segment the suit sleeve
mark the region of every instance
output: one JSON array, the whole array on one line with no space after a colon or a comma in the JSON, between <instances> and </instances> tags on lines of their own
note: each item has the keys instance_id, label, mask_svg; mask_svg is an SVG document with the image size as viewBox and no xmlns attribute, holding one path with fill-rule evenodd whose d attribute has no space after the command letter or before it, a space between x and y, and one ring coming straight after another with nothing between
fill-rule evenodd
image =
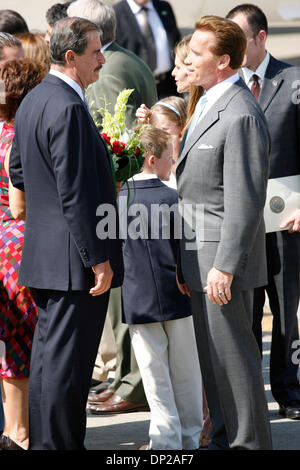
<instances>
[{"instance_id":1,"label":"suit sleeve","mask_svg":"<svg viewBox=\"0 0 300 470\"><path fill-rule=\"evenodd\" d=\"M99 240L96 234L96 226L100 219L96 215L97 208L101 203L108 202L102 186L110 187L103 181L110 174L109 163L100 138L99 142L90 122L84 105L69 105L57 118L55 124L51 127L49 144L58 193L63 213L72 236L80 254L83 263L86 268L105 262L109 257L107 240ZM96 160L100 158L103 174L99 174L99 166Z\"/></svg>"},{"instance_id":2,"label":"suit sleeve","mask_svg":"<svg viewBox=\"0 0 300 470\"><path fill-rule=\"evenodd\" d=\"M9 176L13 186L20 190L24 192L24 188L23 171L21 161L20 153L16 135L15 135L12 143L12 147L10 155L9 166Z\"/></svg>"},{"instance_id":3,"label":"suit sleeve","mask_svg":"<svg viewBox=\"0 0 300 470\"><path fill-rule=\"evenodd\" d=\"M213 266L223 271L236 275L243 276L250 251L256 237L257 231L262 221L265 202L268 176L270 144L268 130L264 121L251 115L244 115L232 123L227 136L224 149L223 180L224 188L224 217L221 230L221 237Z\"/></svg>"}]
</instances>

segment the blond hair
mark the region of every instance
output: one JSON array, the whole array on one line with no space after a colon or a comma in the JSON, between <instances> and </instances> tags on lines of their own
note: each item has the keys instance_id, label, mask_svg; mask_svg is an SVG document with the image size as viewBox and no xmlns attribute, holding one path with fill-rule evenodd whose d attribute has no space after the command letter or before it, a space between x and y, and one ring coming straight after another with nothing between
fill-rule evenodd
<instances>
[{"instance_id":1,"label":"blond hair","mask_svg":"<svg viewBox=\"0 0 300 470\"><path fill-rule=\"evenodd\" d=\"M50 53L49 48L46 42L42 33L37 33L27 32L20 34L16 35L21 42L23 47L26 58L37 61L43 66L45 72L48 72L50 68Z\"/></svg>"},{"instance_id":2,"label":"blond hair","mask_svg":"<svg viewBox=\"0 0 300 470\"><path fill-rule=\"evenodd\" d=\"M168 146L171 141L172 143L172 136L165 131L149 124L145 124L140 129L140 135L141 141L144 147L144 156L146 157L150 155L153 155L159 159Z\"/></svg>"},{"instance_id":3,"label":"blond hair","mask_svg":"<svg viewBox=\"0 0 300 470\"><path fill-rule=\"evenodd\" d=\"M187 115L187 105L186 101L182 98L177 96L171 96L162 99L156 103L152 106L151 111L157 113L167 116L168 119L182 130L185 126Z\"/></svg>"}]
</instances>

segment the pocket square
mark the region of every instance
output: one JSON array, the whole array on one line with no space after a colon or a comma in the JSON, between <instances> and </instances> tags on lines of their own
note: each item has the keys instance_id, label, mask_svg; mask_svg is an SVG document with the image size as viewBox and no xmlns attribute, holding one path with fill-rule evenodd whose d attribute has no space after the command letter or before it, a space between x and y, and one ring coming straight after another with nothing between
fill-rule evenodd
<instances>
[{"instance_id":1,"label":"pocket square","mask_svg":"<svg viewBox=\"0 0 300 470\"><path fill-rule=\"evenodd\" d=\"M213 149L214 147L212 145L202 144L198 146L198 149Z\"/></svg>"}]
</instances>

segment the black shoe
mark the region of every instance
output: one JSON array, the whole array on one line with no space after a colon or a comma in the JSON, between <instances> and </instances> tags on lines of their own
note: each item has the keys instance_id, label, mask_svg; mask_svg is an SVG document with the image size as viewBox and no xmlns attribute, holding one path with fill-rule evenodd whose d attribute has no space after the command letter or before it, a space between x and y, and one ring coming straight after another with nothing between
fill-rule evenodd
<instances>
[{"instance_id":1,"label":"black shoe","mask_svg":"<svg viewBox=\"0 0 300 470\"><path fill-rule=\"evenodd\" d=\"M109 387L109 385L114 381L111 379L106 380L108 381L101 382L96 385L92 386L89 391L89 393L94 394L98 394L102 393L105 389Z\"/></svg>"},{"instance_id":2,"label":"black shoe","mask_svg":"<svg viewBox=\"0 0 300 470\"><path fill-rule=\"evenodd\" d=\"M3 450L19 450L23 451L25 450L16 443L7 436L3 435L1 435L0 440L0 449Z\"/></svg>"},{"instance_id":3,"label":"black shoe","mask_svg":"<svg viewBox=\"0 0 300 470\"><path fill-rule=\"evenodd\" d=\"M291 402L286 405L280 405L279 409L279 413L285 417L286 418L291 419L300 420L300 402L296 401L295 402Z\"/></svg>"}]
</instances>

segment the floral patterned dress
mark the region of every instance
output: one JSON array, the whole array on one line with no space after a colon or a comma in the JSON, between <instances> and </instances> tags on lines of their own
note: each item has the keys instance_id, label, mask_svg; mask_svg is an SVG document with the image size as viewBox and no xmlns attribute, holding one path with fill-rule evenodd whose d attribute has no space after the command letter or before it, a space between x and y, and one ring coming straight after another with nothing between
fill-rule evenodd
<instances>
[{"instance_id":1,"label":"floral patterned dress","mask_svg":"<svg viewBox=\"0 0 300 470\"><path fill-rule=\"evenodd\" d=\"M4 166L4 159L11 146L14 135L13 127L4 124L0 137L0 339L5 345L5 353L0 368L0 377L21 379L29 377L30 359L33 335L37 319L37 309L28 289L17 284L23 244L25 225L24 221L13 219L9 209L8 188L9 179Z\"/></svg>"}]
</instances>

